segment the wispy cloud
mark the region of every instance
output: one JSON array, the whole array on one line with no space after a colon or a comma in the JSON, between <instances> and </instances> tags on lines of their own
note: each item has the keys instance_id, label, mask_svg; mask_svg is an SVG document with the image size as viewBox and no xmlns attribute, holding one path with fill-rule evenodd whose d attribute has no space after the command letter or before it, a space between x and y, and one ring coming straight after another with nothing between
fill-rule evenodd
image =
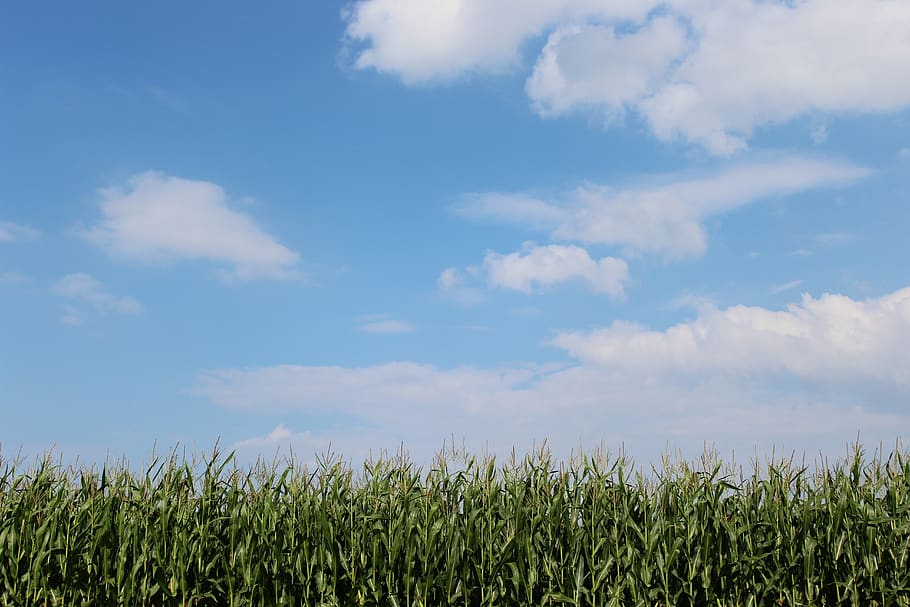
<instances>
[{"instance_id":1,"label":"wispy cloud","mask_svg":"<svg viewBox=\"0 0 910 607\"><path fill-rule=\"evenodd\" d=\"M480 303L484 298L482 291L478 288L467 284L469 280L476 278L481 270L475 266L471 266L464 271L454 268L448 268L442 271L437 279L436 284L438 291L444 298L462 306L471 306Z\"/></svg>"},{"instance_id":2,"label":"wispy cloud","mask_svg":"<svg viewBox=\"0 0 910 607\"><path fill-rule=\"evenodd\" d=\"M209 261L223 265L218 274L227 281L242 281L259 278L272 279L300 278L297 268L298 254L280 243L264 231L247 215L231 208L225 192L216 184L173 177L155 171L132 176L125 185L101 190L99 206L101 218L94 226L76 230L86 239L114 257L149 262L184 260Z\"/></svg>"},{"instance_id":3,"label":"wispy cloud","mask_svg":"<svg viewBox=\"0 0 910 607\"><path fill-rule=\"evenodd\" d=\"M4 286L21 284L27 282L27 278L23 275L17 272L11 272L8 271L4 272L0 272L0 286Z\"/></svg>"},{"instance_id":4,"label":"wispy cloud","mask_svg":"<svg viewBox=\"0 0 910 607\"><path fill-rule=\"evenodd\" d=\"M702 175L682 174L666 175L641 185L616 189L588 183L555 200L538 198L524 194L482 193L465 195L455 208L457 213L472 220L500 222L550 232L551 237L558 240L619 246L628 254L656 253L668 258L688 258L701 256L707 247L706 219L770 197L790 194L823 187L845 186L869 175L869 169L843 162L790 156L733 164Z\"/></svg>"},{"instance_id":5,"label":"wispy cloud","mask_svg":"<svg viewBox=\"0 0 910 607\"><path fill-rule=\"evenodd\" d=\"M69 304L64 304L62 307L62 313L58 320L63 324L74 327L84 324L86 321L86 315L85 311L76 306Z\"/></svg>"},{"instance_id":6,"label":"wispy cloud","mask_svg":"<svg viewBox=\"0 0 910 607\"><path fill-rule=\"evenodd\" d=\"M27 226L7 221L0 221L0 242L22 242L34 240L40 235L39 231Z\"/></svg>"},{"instance_id":7,"label":"wispy cloud","mask_svg":"<svg viewBox=\"0 0 910 607\"><path fill-rule=\"evenodd\" d=\"M289 455L293 454L296 461L306 463L314 463L313 455L328 449L330 445L329 441L318 438L311 431L297 432L291 430L283 424L279 424L265 436L259 436L242 439L233 443L231 449L242 454L248 452L253 454L274 455L282 453ZM298 454L302 457L298 460Z\"/></svg>"},{"instance_id":8,"label":"wispy cloud","mask_svg":"<svg viewBox=\"0 0 910 607\"><path fill-rule=\"evenodd\" d=\"M91 309L100 314L136 315L143 310L143 306L135 299L131 297L116 295L108 291L102 283L89 274L83 273L73 273L65 276L58 280L51 290L54 294L71 302L64 305L64 314L61 318L61 323L73 325L83 324L85 317L85 308Z\"/></svg>"},{"instance_id":9,"label":"wispy cloud","mask_svg":"<svg viewBox=\"0 0 910 607\"><path fill-rule=\"evenodd\" d=\"M803 284L803 282L800 278L789 282L773 286L768 290L772 294L779 294L797 288Z\"/></svg>"},{"instance_id":10,"label":"wispy cloud","mask_svg":"<svg viewBox=\"0 0 910 607\"><path fill-rule=\"evenodd\" d=\"M158 85L146 85L144 88L145 92L152 97L155 101L171 110L181 113L186 113L187 109L186 105L182 99L176 94Z\"/></svg>"},{"instance_id":11,"label":"wispy cloud","mask_svg":"<svg viewBox=\"0 0 910 607\"><path fill-rule=\"evenodd\" d=\"M716 307L715 299L707 295L698 295L690 293L684 293L670 300L667 305L668 309L677 309L686 308L700 311L710 309Z\"/></svg>"},{"instance_id":12,"label":"wispy cloud","mask_svg":"<svg viewBox=\"0 0 910 607\"><path fill-rule=\"evenodd\" d=\"M810 132L810 136L814 144L821 145L827 141L828 137L828 133L827 124L823 121L813 124Z\"/></svg>"},{"instance_id":13,"label":"wispy cloud","mask_svg":"<svg viewBox=\"0 0 910 607\"><path fill-rule=\"evenodd\" d=\"M404 321L392 319L385 319L381 320L376 320L364 323L358 326L358 330L362 332L378 334L396 334L407 333L415 331L416 327L412 324Z\"/></svg>"},{"instance_id":14,"label":"wispy cloud","mask_svg":"<svg viewBox=\"0 0 910 607\"><path fill-rule=\"evenodd\" d=\"M845 232L825 232L823 233L815 234L812 239L818 243L832 245L845 245L859 240L859 236L853 233Z\"/></svg>"}]
</instances>

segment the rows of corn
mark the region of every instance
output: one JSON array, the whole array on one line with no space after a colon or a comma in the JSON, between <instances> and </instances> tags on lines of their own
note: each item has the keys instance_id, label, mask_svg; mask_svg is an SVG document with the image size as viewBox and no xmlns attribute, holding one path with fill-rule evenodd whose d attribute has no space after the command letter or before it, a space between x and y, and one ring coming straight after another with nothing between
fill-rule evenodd
<instances>
[{"instance_id":1,"label":"rows of corn","mask_svg":"<svg viewBox=\"0 0 910 607\"><path fill-rule=\"evenodd\" d=\"M98 469L63 467L47 457L26 467L0 458L0 605L185 606L281 605L504 606L555 605L625 606L684 605L910 605L910 458L902 451L869 459L857 447L850 456L833 465L810 469L789 461L766 462L746 475L709 457L694 463L666 462L660 471L637 472L627 459L595 455L556 463L546 451L504 463L466 455L438 458L431 467L419 469L400 456L371 462L355 469L333 457L310 469L290 462L244 468L218 453L195 463L172 455L137 473L122 464Z\"/></svg>"}]
</instances>

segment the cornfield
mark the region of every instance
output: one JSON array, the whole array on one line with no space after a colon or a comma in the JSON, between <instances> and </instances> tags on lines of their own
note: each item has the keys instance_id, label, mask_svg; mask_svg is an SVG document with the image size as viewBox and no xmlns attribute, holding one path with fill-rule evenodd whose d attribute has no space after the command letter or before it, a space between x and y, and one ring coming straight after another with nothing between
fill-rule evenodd
<instances>
[{"instance_id":1,"label":"cornfield","mask_svg":"<svg viewBox=\"0 0 910 607\"><path fill-rule=\"evenodd\" d=\"M195 462L170 454L137 473L121 463L101 468L64 467L46 456L27 467L0 458L0 605L194 606L277 605L324 606L528 606L532 605L683 606L910 605L910 458L901 450L869 459L857 445L844 460L812 469L785 459L754 466L749 476L708 456L693 463L665 461L663 469L640 473L627 458L594 453L557 463L545 448L501 464L488 457L441 455L425 470L401 456L378 458L357 469L330 455L311 468L287 462L240 467L232 455L215 452Z\"/></svg>"}]
</instances>

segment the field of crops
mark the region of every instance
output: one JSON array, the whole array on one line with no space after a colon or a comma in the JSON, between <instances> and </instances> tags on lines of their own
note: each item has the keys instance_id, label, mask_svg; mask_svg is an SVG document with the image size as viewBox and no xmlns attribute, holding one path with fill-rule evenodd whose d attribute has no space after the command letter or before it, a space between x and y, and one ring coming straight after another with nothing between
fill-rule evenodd
<instances>
[{"instance_id":1,"label":"field of crops","mask_svg":"<svg viewBox=\"0 0 910 607\"><path fill-rule=\"evenodd\" d=\"M289 462L240 469L229 456L215 454L195 464L171 455L137 474L117 465L100 470L63 468L49 459L27 466L0 459L0 605L174 605L394 605L406 606L651 605L910 605L910 459L905 451L869 458L858 448L841 462L811 470L791 461L766 462L743 475L707 457L696 463L667 462L660 472L637 473L626 459L594 455L556 463L545 450L520 460L500 463L463 454L438 458L431 468L419 470L402 458L388 458L354 469L331 457L312 470Z\"/></svg>"}]
</instances>

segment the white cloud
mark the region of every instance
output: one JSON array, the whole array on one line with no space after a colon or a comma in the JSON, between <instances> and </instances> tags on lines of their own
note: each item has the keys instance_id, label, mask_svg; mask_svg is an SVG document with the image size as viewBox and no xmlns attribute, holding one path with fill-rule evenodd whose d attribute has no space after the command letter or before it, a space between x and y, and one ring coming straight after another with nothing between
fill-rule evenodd
<instances>
[{"instance_id":1,"label":"white cloud","mask_svg":"<svg viewBox=\"0 0 910 607\"><path fill-rule=\"evenodd\" d=\"M841 162L793 156L733 164L713 173L700 176L688 174L665 176L656 183L616 190L590 183L580 187L560 201L541 200L524 194L473 194L464 197L455 210L464 217L505 222L538 229L547 229L555 239L594 244L619 245L629 254L658 253L670 258L696 257L704 253L707 245L707 236L703 223L705 219L772 196L789 194L814 188L846 185L868 174L867 169Z\"/></svg>"},{"instance_id":2,"label":"white cloud","mask_svg":"<svg viewBox=\"0 0 910 607\"><path fill-rule=\"evenodd\" d=\"M797 288L802 285L803 281L801 279L797 279L789 282L773 286L769 291L772 294L778 294Z\"/></svg>"},{"instance_id":3,"label":"white cloud","mask_svg":"<svg viewBox=\"0 0 910 607\"><path fill-rule=\"evenodd\" d=\"M357 329L363 332L379 334L396 334L412 332L417 329L413 324L403 321L392 319L383 319L368 322L361 324Z\"/></svg>"},{"instance_id":4,"label":"white cloud","mask_svg":"<svg viewBox=\"0 0 910 607\"><path fill-rule=\"evenodd\" d=\"M910 147L904 147L899 150L898 154L898 158L901 160L906 161L910 160Z\"/></svg>"},{"instance_id":5,"label":"white cloud","mask_svg":"<svg viewBox=\"0 0 910 607\"><path fill-rule=\"evenodd\" d=\"M579 279L586 282L591 291L608 294L613 297L621 297L624 293L624 284L628 279L628 265L624 260L612 257L606 257L596 260L591 258L587 251L579 247L556 245L538 246L532 242L526 242L520 251L504 255L493 251L486 255L483 264L488 283L492 286L531 294L536 285L544 287Z\"/></svg>"},{"instance_id":6,"label":"white cloud","mask_svg":"<svg viewBox=\"0 0 910 607\"><path fill-rule=\"evenodd\" d=\"M469 286L469 280L478 281L485 280L489 287L507 289L529 294L540 288L544 288L571 281L583 281L592 292L605 293L615 298L624 296L624 284L629 280L627 263L620 258L606 257L594 260L584 248L575 246L553 245L540 246L531 241L526 241L520 251L506 254L489 251L480 266L470 266L464 272L452 267L441 272L436 284L443 295L465 304L477 303L483 296L477 287Z\"/></svg>"},{"instance_id":7,"label":"white cloud","mask_svg":"<svg viewBox=\"0 0 910 607\"><path fill-rule=\"evenodd\" d=\"M134 315L140 313L144 307L135 299L131 297L116 295L109 292L102 283L89 274L81 273L73 273L65 276L58 280L52 289L53 294L72 302L64 306L64 314L60 321L72 325L82 324L84 320L84 314L81 308L74 304L79 304L89 307L102 314L109 314Z\"/></svg>"},{"instance_id":8,"label":"white cloud","mask_svg":"<svg viewBox=\"0 0 910 607\"><path fill-rule=\"evenodd\" d=\"M0 221L0 242L20 242L34 240L41 234L38 231L30 227L6 221Z\"/></svg>"},{"instance_id":9,"label":"white cloud","mask_svg":"<svg viewBox=\"0 0 910 607\"><path fill-rule=\"evenodd\" d=\"M553 0L444 0L413 2L406 0L362 0L346 13L348 42L355 47L355 66L392 74L411 84L450 80L479 72L497 72L519 66L523 43L545 32L549 37L526 84L532 104L542 115L552 116L592 108L612 117L630 110L642 118L658 138L667 141L679 138L700 144L714 153L727 154L743 149L755 128L809 115L895 111L910 106L910 80L902 77L910 60L910 4L893 0L802 0L795 2L752 0L583 1ZM817 128L813 138L822 139L825 131Z\"/></svg>"},{"instance_id":10,"label":"white cloud","mask_svg":"<svg viewBox=\"0 0 910 607\"><path fill-rule=\"evenodd\" d=\"M343 15L347 23L346 38L355 53L354 65L361 69L370 68L395 75L410 84L457 79L472 72L500 72L519 64L521 43L556 24L592 16L604 18L641 19L653 4L636 0L496 0L426 0L419 2L408 0L361 0L350 7Z\"/></svg>"},{"instance_id":11,"label":"white cloud","mask_svg":"<svg viewBox=\"0 0 910 607\"><path fill-rule=\"evenodd\" d=\"M843 381L876 382L910 389L910 354L905 346L910 336L910 287L876 299L857 301L842 295L825 294L817 299L805 294L800 304L790 304L784 312L757 307L737 306L729 308L703 310L696 320L676 325L664 331L655 331L625 322L615 322L610 327L586 333L561 333L552 342L582 361L615 369L633 370L655 374L732 374L746 376L785 374L798 378L836 384Z\"/></svg>"},{"instance_id":12,"label":"white cloud","mask_svg":"<svg viewBox=\"0 0 910 607\"><path fill-rule=\"evenodd\" d=\"M461 285L463 283L463 279L456 268L447 268L441 272L436 285L442 290L449 290Z\"/></svg>"},{"instance_id":13,"label":"white cloud","mask_svg":"<svg viewBox=\"0 0 910 607\"><path fill-rule=\"evenodd\" d=\"M551 35L526 86L528 94L537 112L543 116L556 116L580 108L602 108L607 115L621 115L629 105L653 93L666 79L674 62L688 46L686 28L673 17L657 17L633 34L617 36L614 26L576 25L561 27Z\"/></svg>"},{"instance_id":14,"label":"white cloud","mask_svg":"<svg viewBox=\"0 0 910 607\"><path fill-rule=\"evenodd\" d=\"M699 309L697 319L660 331L620 322L598 331L558 334L553 343L577 360L574 365L440 368L432 365L402 362L355 368L295 365L206 371L198 375L194 392L222 406L256 412L295 412L333 414L352 421L341 428L313 433L312 440L329 441L345 456L358 457L370 448L395 450L402 442L419 461L428 461L447 439L465 440L470 449L489 448L493 453L507 454L513 446L520 451L544 439L561 455L582 444L589 448L605 440L612 449L622 444L633 457L657 458L667 444L697 455L705 440L716 441L720 449L736 449L740 455L777 446L838 455L859 430L867 444L910 433L910 413L905 407L910 390L910 358L904 346L910 338L910 288L860 302L837 294L805 299L782 312L745 306Z\"/></svg>"},{"instance_id":15,"label":"white cloud","mask_svg":"<svg viewBox=\"0 0 910 607\"><path fill-rule=\"evenodd\" d=\"M481 411L495 406L499 395L505 396L509 389L533 378L536 372L533 367L495 370L483 370L471 367L461 367L444 371L428 365L406 362L393 362L370 367L350 368L331 366L313 367L289 365L245 370L216 370L203 373L199 376L195 391L221 404L237 409L256 410L262 407L285 411L301 411L338 410L359 415L372 421L379 420L393 408L402 411L426 407L438 410Z\"/></svg>"},{"instance_id":16,"label":"white cloud","mask_svg":"<svg viewBox=\"0 0 910 607\"><path fill-rule=\"evenodd\" d=\"M113 256L148 262L179 260L205 260L227 265L219 272L225 280L246 280L256 278L292 278L298 275L295 269L299 256L266 233L247 215L231 209L225 192L216 184L167 176L156 172L147 172L130 177L125 186L100 190L101 219L95 226L79 231L85 238Z\"/></svg>"},{"instance_id":17,"label":"white cloud","mask_svg":"<svg viewBox=\"0 0 910 607\"><path fill-rule=\"evenodd\" d=\"M811 112L842 113L890 111L910 106L910 81L901 77L910 61L910 5L892 0L803 0L791 3L744 0L714 0L706 2L683 0L676 5L682 18L687 20L696 42L693 51L679 57L678 67L653 95L640 99L636 106L659 138L667 140L678 136L701 144L715 153L728 153L743 148L756 126L784 122Z\"/></svg>"},{"instance_id":18,"label":"white cloud","mask_svg":"<svg viewBox=\"0 0 910 607\"><path fill-rule=\"evenodd\" d=\"M488 192L486 193L475 193L464 195L456 208L456 212L470 219L488 220L519 225L530 229L547 230L568 221L571 211L559 205L522 193L506 193Z\"/></svg>"}]
</instances>

